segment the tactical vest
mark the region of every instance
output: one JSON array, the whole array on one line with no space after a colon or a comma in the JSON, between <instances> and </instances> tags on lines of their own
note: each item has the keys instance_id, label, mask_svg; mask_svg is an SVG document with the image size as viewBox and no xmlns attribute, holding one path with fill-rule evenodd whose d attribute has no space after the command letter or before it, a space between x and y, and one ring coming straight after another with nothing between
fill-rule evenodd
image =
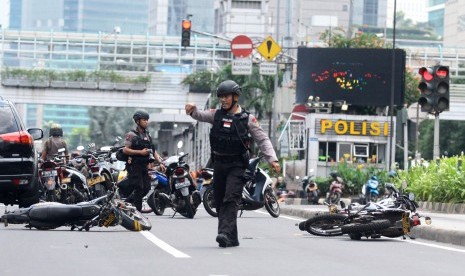
<instances>
[{"instance_id":1,"label":"tactical vest","mask_svg":"<svg viewBox=\"0 0 465 276\"><path fill-rule=\"evenodd\" d=\"M217 110L214 116L214 121L210 133L210 141L211 151L221 154L230 155L242 155L247 152L250 144L250 139L248 129L249 113L245 111L235 114L231 114L222 110Z\"/></svg>"},{"instance_id":2,"label":"tactical vest","mask_svg":"<svg viewBox=\"0 0 465 276\"><path fill-rule=\"evenodd\" d=\"M141 150L145 148L152 149L153 151L153 147L151 141L151 137L149 133L147 132L141 134L136 130L130 130L136 135L132 138L131 143L131 149L137 150ZM132 162L140 164L148 164L149 158L149 156L141 156L135 155L130 157L132 157ZM148 140L144 140L145 135L147 136Z\"/></svg>"},{"instance_id":3,"label":"tactical vest","mask_svg":"<svg viewBox=\"0 0 465 276\"><path fill-rule=\"evenodd\" d=\"M46 160L53 160L55 154L58 154L58 150L62 148L65 148L66 150L66 145L62 139L61 138L57 138L51 137L46 141L45 147L46 147L47 156L46 154Z\"/></svg>"}]
</instances>

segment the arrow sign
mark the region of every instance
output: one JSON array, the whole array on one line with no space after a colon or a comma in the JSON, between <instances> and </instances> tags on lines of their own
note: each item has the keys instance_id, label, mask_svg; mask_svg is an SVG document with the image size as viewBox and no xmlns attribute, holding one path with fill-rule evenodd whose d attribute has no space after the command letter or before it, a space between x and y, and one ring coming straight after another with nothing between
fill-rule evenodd
<instances>
[{"instance_id":1,"label":"arrow sign","mask_svg":"<svg viewBox=\"0 0 465 276\"><path fill-rule=\"evenodd\" d=\"M239 57L245 57L249 56L252 52L253 48L253 44L251 39L248 37L244 35L239 35L234 38L231 42L231 50L234 56Z\"/></svg>"}]
</instances>

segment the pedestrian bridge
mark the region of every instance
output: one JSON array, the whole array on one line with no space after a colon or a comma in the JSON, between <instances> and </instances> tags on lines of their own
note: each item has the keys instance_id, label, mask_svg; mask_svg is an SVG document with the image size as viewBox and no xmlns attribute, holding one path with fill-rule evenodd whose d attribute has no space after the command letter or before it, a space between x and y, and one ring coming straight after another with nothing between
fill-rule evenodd
<instances>
[{"instance_id":1,"label":"pedestrian bridge","mask_svg":"<svg viewBox=\"0 0 465 276\"><path fill-rule=\"evenodd\" d=\"M24 85L15 85L11 83L0 87L1 95L17 104L50 104L67 105L90 106L132 107L158 109L162 113L175 114L184 112L184 105L188 102L193 102L200 106L204 105L209 95L208 93L191 93L187 87L180 83L187 74L182 73L160 72L149 73L151 80L147 85L145 90L120 90L69 88L54 88L47 85L43 87L35 86L28 87ZM5 80L1 80L3 85Z\"/></svg>"}]
</instances>

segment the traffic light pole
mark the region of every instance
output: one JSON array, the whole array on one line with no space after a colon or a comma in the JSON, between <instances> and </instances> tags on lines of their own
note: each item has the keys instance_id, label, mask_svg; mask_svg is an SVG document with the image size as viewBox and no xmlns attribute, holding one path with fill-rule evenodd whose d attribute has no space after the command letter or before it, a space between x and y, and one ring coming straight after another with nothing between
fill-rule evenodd
<instances>
[{"instance_id":1,"label":"traffic light pole","mask_svg":"<svg viewBox=\"0 0 465 276\"><path fill-rule=\"evenodd\" d=\"M440 147L439 144L439 132L440 128L439 113L435 113L434 132L433 151L433 159L435 159L439 158Z\"/></svg>"}]
</instances>

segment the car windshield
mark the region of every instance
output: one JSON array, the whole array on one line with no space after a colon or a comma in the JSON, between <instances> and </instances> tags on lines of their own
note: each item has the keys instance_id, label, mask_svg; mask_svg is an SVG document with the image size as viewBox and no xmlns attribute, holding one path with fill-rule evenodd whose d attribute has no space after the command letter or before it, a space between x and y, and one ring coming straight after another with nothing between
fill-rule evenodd
<instances>
[{"instance_id":1,"label":"car windshield","mask_svg":"<svg viewBox=\"0 0 465 276\"><path fill-rule=\"evenodd\" d=\"M13 115L13 111L10 106L6 105L0 105L0 135L7 133L10 133L19 131L18 125Z\"/></svg>"}]
</instances>

